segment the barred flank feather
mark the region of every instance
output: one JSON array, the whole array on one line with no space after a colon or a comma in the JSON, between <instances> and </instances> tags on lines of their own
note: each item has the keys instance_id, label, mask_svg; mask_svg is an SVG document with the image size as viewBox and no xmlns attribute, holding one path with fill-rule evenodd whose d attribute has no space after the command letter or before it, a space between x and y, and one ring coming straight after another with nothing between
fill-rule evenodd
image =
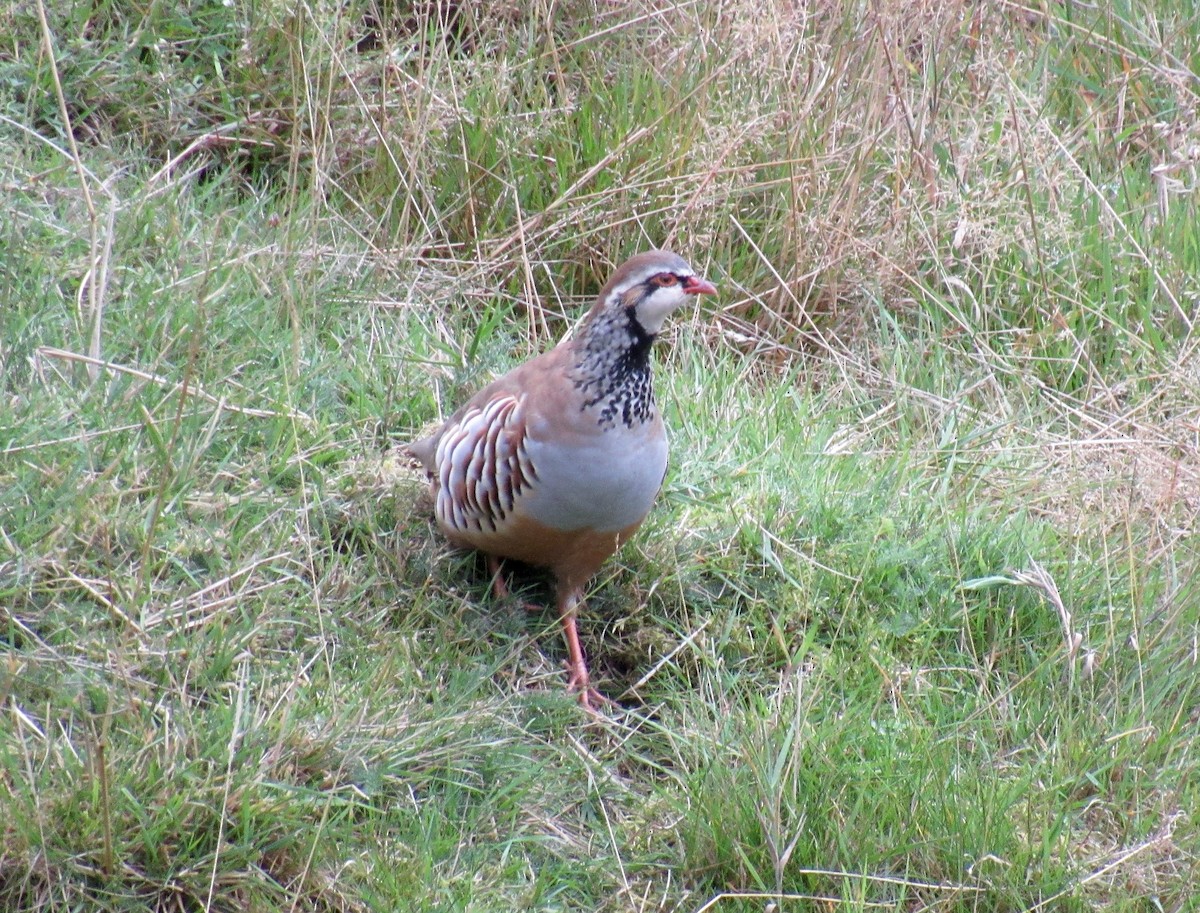
<instances>
[{"instance_id":1,"label":"barred flank feather","mask_svg":"<svg viewBox=\"0 0 1200 913\"><path fill-rule=\"evenodd\" d=\"M435 511L438 521L451 529L463 532L496 531L509 516L516 501L536 477L525 450L525 430L518 397L505 394L468 410L451 426L446 429L438 443L436 458L438 482Z\"/></svg>"}]
</instances>

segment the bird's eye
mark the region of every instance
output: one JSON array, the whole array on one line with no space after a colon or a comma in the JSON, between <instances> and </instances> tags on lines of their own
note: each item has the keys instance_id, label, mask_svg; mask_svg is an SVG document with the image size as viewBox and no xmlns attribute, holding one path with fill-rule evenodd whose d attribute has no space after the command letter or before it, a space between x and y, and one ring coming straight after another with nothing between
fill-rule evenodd
<instances>
[{"instance_id":1,"label":"bird's eye","mask_svg":"<svg viewBox=\"0 0 1200 913\"><path fill-rule=\"evenodd\" d=\"M659 287L668 287L677 284L678 279L673 273L661 273L651 277L651 283Z\"/></svg>"}]
</instances>

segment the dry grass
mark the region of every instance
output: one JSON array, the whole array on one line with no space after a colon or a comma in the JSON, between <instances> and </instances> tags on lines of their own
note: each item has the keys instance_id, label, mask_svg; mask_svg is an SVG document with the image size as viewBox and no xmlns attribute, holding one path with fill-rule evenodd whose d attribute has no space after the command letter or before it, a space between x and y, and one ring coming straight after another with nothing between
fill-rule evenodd
<instances>
[{"instance_id":1,"label":"dry grass","mask_svg":"<svg viewBox=\"0 0 1200 913\"><path fill-rule=\"evenodd\" d=\"M0 183L12 204L0 234L0 693L8 726L0 729L0 895L10 909L556 909L721 911L759 909L1187 909L1195 876L1196 519L1200 504L1200 394L1195 351L1197 81L1187 68L1200 26L1166 3L1096 10L1081 4L532 2L526 3L148 8L40 3L0 11ZM716 312L687 315L663 340L661 398L674 432L675 466L643 536L598 581L583 623L587 649L629 713L586 727L562 694L552 623L486 601L486 580L434 536L413 478L387 454L487 376L556 339L617 261L649 244L674 246L722 287Z\"/></svg>"}]
</instances>

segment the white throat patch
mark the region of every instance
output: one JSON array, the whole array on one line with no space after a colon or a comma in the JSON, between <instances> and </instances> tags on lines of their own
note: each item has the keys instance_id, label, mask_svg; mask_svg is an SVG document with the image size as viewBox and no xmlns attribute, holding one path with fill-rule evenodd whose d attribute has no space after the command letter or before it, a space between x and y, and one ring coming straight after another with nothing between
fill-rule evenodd
<instances>
[{"instance_id":1,"label":"white throat patch","mask_svg":"<svg viewBox=\"0 0 1200 913\"><path fill-rule=\"evenodd\" d=\"M681 306L689 297L680 284L657 288L638 303L635 307L635 316L642 328L650 335L657 335L667 317Z\"/></svg>"}]
</instances>

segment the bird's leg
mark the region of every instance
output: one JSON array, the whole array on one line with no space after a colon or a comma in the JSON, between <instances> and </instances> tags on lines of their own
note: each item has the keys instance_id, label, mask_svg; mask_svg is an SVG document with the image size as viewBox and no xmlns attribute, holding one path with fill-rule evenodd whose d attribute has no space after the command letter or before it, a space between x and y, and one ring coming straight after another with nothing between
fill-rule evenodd
<instances>
[{"instance_id":1,"label":"bird's leg","mask_svg":"<svg viewBox=\"0 0 1200 913\"><path fill-rule=\"evenodd\" d=\"M578 691L580 704L589 712L598 713L598 706L614 703L591 686L589 674L578 637L575 618L579 600L579 592L575 590L567 593L559 598L559 612L568 649L568 691Z\"/></svg>"},{"instance_id":2,"label":"bird's leg","mask_svg":"<svg viewBox=\"0 0 1200 913\"><path fill-rule=\"evenodd\" d=\"M498 601L506 601L512 594L502 573L502 559L491 555L486 555L489 573L492 578L493 597ZM525 611L532 614L542 612L544 607L522 600L521 604Z\"/></svg>"},{"instance_id":3,"label":"bird's leg","mask_svg":"<svg viewBox=\"0 0 1200 913\"><path fill-rule=\"evenodd\" d=\"M486 555L487 565L492 578L492 585L494 597L498 600L504 600L508 598L509 594L509 590L502 574L502 563L500 558L490 555Z\"/></svg>"}]
</instances>

